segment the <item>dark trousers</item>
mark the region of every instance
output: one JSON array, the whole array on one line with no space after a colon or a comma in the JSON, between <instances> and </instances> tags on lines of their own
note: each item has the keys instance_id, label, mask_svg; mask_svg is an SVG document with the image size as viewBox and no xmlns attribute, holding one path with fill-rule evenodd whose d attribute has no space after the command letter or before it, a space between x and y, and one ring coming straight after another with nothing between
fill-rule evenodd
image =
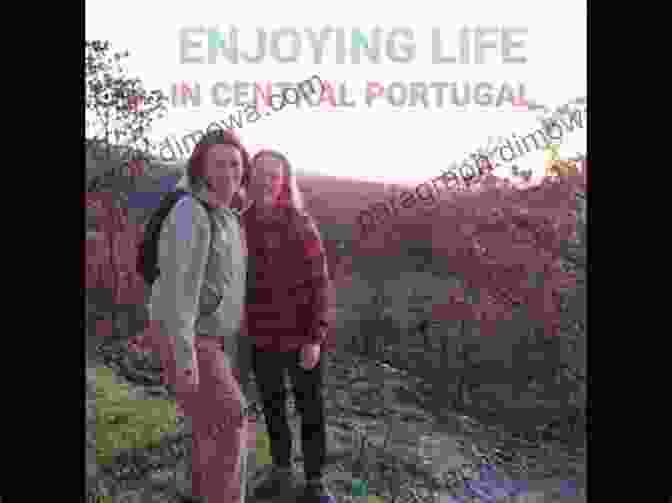
<instances>
[{"instance_id":1,"label":"dark trousers","mask_svg":"<svg viewBox=\"0 0 672 503\"><path fill-rule=\"evenodd\" d=\"M281 467L291 467L292 436L287 417L286 403L287 391L285 385L284 372L288 372L295 399L296 407L301 417L301 441L306 479L319 478L323 475L326 451L326 433L323 390L323 364L324 354L320 353L320 360L312 370L305 370L299 366L300 351L288 352L271 352L252 348L252 366L257 386L263 405L265 419L269 432L271 456L275 465Z\"/></svg>"}]
</instances>

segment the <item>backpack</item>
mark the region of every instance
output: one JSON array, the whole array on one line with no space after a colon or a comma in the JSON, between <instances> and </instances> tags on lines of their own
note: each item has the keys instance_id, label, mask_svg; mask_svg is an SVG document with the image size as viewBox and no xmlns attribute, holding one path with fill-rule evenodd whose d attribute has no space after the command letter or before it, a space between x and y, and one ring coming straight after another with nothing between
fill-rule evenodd
<instances>
[{"instance_id":1,"label":"backpack","mask_svg":"<svg viewBox=\"0 0 672 503\"><path fill-rule=\"evenodd\" d=\"M164 221L174 206L185 196L191 194L183 189L178 189L164 196L157 208L150 217L145 227L144 236L138 247L136 270L148 286L152 286L160 274L158 267L158 244L161 228ZM210 220L211 226L211 236L214 235L214 224L211 209L206 203L195 197L195 199L200 202L206 211Z\"/></svg>"}]
</instances>

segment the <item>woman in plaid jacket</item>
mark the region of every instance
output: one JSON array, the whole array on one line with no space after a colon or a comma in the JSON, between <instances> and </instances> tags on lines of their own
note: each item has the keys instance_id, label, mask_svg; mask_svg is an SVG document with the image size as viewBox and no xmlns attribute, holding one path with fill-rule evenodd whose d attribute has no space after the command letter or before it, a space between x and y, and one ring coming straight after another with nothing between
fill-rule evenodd
<instances>
[{"instance_id":1,"label":"woman in plaid jacket","mask_svg":"<svg viewBox=\"0 0 672 503\"><path fill-rule=\"evenodd\" d=\"M329 320L332 290L327 268L325 249L314 219L306 213L291 165L283 154L272 150L262 150L253 157L247 195L252 203L243 218L248 248L248 285L246 293L246 331L252 350L252 365L269 432L273 465L268 477L254 490L257 498L269 498L294 489L295 481L291 463L291 433L287 419L284 374L288 372L295 395L297 408L301 416L301 432L306 480L302 501L315 503L327 501L324 497L329 495L322 478L326 449L326 436L323 395L324 352Z\"/></svg>"}]
</instances>

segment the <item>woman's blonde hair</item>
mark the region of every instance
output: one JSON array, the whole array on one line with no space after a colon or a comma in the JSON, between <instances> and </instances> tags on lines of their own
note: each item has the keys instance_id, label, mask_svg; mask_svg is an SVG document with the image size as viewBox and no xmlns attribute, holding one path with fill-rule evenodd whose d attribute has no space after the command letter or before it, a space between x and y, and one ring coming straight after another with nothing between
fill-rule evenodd
<instances>
[{"instance_id":1,"label":"woman's blonde hair","mask_svg":"<svg viewBox=\"0 0 672 503\"><path fill-rule=\"evenodd\" d=\"M292 207L302 212L305 208L304 198L298 186L296 175L293 168L284 154L272 149L264 149L257 152L252 158L250 162L250 177L254 176L254 166L256 161L263 156L269 156L281 161L284 167L284 175L283 186L277 202L279 205Z\"/></svg>"}]
</instances>

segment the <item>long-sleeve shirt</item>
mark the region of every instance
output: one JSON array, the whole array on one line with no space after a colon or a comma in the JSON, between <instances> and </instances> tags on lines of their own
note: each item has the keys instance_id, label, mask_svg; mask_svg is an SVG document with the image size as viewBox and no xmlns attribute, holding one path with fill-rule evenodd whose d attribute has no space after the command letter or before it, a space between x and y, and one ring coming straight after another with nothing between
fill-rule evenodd
<instances>
[{"instance_id":1,"label":"long-sleeve shirt","mask_svg":"<svg viewBox=\"0 0 672 503\"><path fill-rule=\"evenodd\" d=\"M221 337L225 352L236 362L245 294L246 262L242 232L236 215L229 208L216 208L212 211L214 235L211 226L211 220L202 205L192 195L181 198L164 221L159 238L158 257L159 276L153 286L149 306L151 320L160 320L162 335L174 338L175 359L178 373L190 370L197 372L194 345L194 335L199 334Z\"/></svg>"},{"instance_id":2,"label":"long-sleeve shirt","mask_svg":"<svg viewBox=\"0 0 672 503\"><path fill-rule=\"evenodd\" d=\"M249 260L248 283L246 302L246 323L248 334L259 349L282 351L294 350L307 343L323 343L333 314L333 291L328 273L325 249L314 219L306 213L289 208L278 210L271 219L260 219L253 205L244 215Z\"/></svg>"}]
</instances>

